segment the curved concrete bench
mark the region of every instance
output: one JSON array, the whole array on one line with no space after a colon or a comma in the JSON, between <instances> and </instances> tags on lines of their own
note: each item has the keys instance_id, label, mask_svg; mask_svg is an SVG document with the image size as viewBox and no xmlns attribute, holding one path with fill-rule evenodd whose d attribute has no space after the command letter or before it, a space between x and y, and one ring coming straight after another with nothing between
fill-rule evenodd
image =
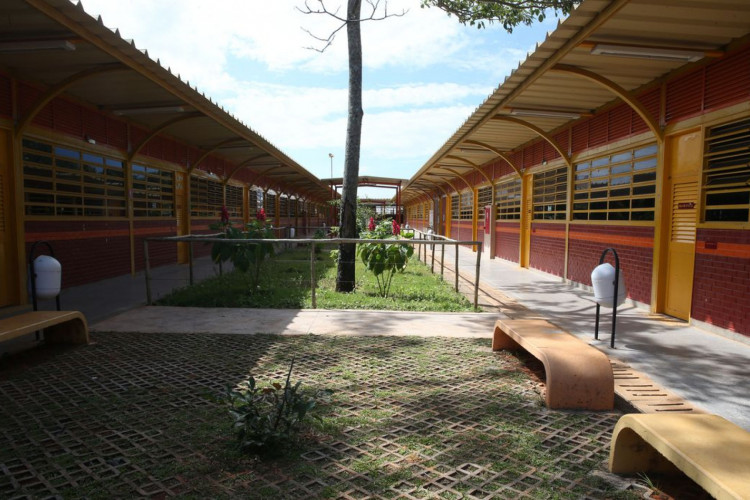
<instances>
[{"instance_id":1,"label":"curved concrete bench","mask_svg":"<svg viewBox=\"0 0 750 500\"><path fill-rule=\"evenodd\" d=\"M546 377L546 405L550 408L565 409L611 410L614 405L614 377L610 362L606 355L572 335L559 329L545 320L533 319L497 320L494 331L492 349L525 350L543 363Z\"/></svg>"},{"instance_id":2,"label":"curved concrete bench","mask_svg":"<svg viewBox=\"0 0 750 500\"><path fill-rule=\"evenodd\" d=\"M8 340L38 331L43 330L45 339L49 343L89 344L89 337L88 326L84 315L77 311L33 311L6 318L0 319L0 341Z\"/></svg>"},{"instance_id":3,"label":"curved concrete bench","mask_svg":"<svg viewBox=\"0 0 750 500\"><path fill-rule=\"evenodd\" d=\"M716 499L750 499L750 433L717 415L703 414L629 414L620 418L614 429L610 451L609 468L611 472L621 474L644 472L674 473L678 470L692 479Z\"/></svg>"}]
</instances>

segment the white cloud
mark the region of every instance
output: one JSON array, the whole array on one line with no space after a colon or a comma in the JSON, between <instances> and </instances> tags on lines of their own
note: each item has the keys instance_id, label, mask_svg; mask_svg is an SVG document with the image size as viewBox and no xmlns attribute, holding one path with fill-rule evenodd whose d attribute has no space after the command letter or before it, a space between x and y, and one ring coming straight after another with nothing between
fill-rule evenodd
<instances>
[{"instance_id":1,"label":"white cloud","mask_svg":"<svg viewBox=\"0 0 750 500\"><path fill-rule=\"evenodd\" d=\"M305 0L127 0L83 0L86 11L94 15L101 14L106 26L119 29L124 38L134 38L138 47L148 49L150 56L181 75L304 166L326 177L327 151L335 152L337 159L343 158L347 107L347 71L346 34L342 30L331 47L322 54L304 48L315 42L302 28L325 37L337 24L327 16L301 14L295 7L302 7ZM363 98L365 112L362 142L362 172L374 175L386 168L399 168L384 175L408 178L440 147L520 60L524 59L530 42L528 34L511 38L494 31L465 28L438 9L420 9L420 0L389 0L389 11L410 10L405 16L363 23L363 52L366 78ZM328 5L345 4L345 0L325 0Z\"/></svg>"}]
</instances>

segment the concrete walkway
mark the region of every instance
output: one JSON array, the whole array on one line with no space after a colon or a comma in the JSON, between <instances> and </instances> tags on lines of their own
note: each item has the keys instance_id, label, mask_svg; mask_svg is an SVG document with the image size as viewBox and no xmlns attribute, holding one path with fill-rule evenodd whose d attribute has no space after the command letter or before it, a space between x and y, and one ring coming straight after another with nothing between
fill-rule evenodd
<instances>
[{"instance_id":1,"label":"concrete walkway","mask_svg":"<svg viewBox=\"0 0 750 500\"><path fill-rule=\"evenodd\" d=\"M616 349L609 348L611 311L603 308L599 342L593 339L595 305L590 292L567 284L559 278L535 271L521 268L516 264L482 256L481 267L482 306L486 313L466 314L360 311L211 309L140 307L145 304L145 281L142 275L127 276L66 290L62 294L63 309L83 310L95 331L182 332L383 335L423 335L491 337L493 323L500 313L513 316L532 314L543 317L601 349L613 360L619 360L646 374L659 384L707 411L718 414L750 431L750 402L746 391L750 361L750 338L728 338L627 304L618 308ZM161 296L173 287L186 285L187 267L176 265L155 269L154 297ZM462 247L459 252L459 267L462 274L473 279L477 255ZM196 276L208 276L219 272L207 258L196 262ZM446 268L452 268L455 254L449 246L445 253Z\"/></svg>"}]
</instances>

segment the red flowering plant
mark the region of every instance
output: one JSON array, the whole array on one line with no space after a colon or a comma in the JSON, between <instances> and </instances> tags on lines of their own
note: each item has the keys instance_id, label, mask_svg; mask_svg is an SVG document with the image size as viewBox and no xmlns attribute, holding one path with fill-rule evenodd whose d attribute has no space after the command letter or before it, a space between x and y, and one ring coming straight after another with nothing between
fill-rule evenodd
<instances>
[{"instance_id":1,"label":"red flowering plant","mask_svg":"<svg viewBox=\"0 0 750 500\"><path fill-rule=\"evenodd\" d=\"M213 244L211 255L213 262L219 264L230 260L236 269L249 274L251 283L251 290L257 289L261 270L261 265L266 258L274 253L272 243L254 242L247 242L239 243L238 240L259 240L273 238L273 231L265 222L266 215L263 209L258 213L258 218L247 225L245 229L233 227L229 217L229 213L226 207L222 207L219 224L212 225L211 229L221 229L223 233L219 237L224 239L236 241L218 242Z\"/></svg>"},{"instance_id":2,"label":"red flowering plant","mask_svg":"<svg viewBox=\"0 0 750 500\"><path fill-rule=\"evenodd\" d=\"M259 212L256 214L256 218L258 221L265 222L266 220L266 213L264 209L265 208L261 208Z\"/></svg>"},{"instance_id":3,"label":"red flowering plant","mask_svg":"<svg viewBox=\"0 0 750 500\"><path fill-rule=\"evenodd\" d=\"M373 217L370 217L368 226L368 230L372 233L375 229L376 225Z\"/></svg>"},{"instance_id":4,"label":"red flowering plant","mask_svg":"<svg viewBox=\"0 0 750 500\"><path fill-rule=\"evenodd\" d=\"M395 219L393 220L392 221L392 233L394 236L398 236L400 234L401 230L401 228L397 221Z\"/></svg>"}]
</instances>

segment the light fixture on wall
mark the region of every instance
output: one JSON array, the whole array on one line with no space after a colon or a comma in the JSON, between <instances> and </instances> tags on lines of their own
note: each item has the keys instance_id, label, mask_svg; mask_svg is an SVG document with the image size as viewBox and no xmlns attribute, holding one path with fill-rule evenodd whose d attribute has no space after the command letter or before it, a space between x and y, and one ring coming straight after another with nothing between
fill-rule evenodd
<instances>
[{"instance_id":1,"label":"light fixture on wall","mask_svg":"<svg viewBox=\"0 0 750 500\"><path fill-rule=\"evenodd\" d=\"M574 119L578 119L585 114L581 112L561 110L541 109L517 108L509 108L509 114L514 116L535 117L555 118Z\"/></svg>"},{"instance_id":2,"label":"light fixture on wall","mask_svg":"<svg viewBox=\"0 0 750 500\"><path fill-rule=\"evenodd\" d=\"M126 115L159 114L157 113L181 113L186 111L186 107L179 105L166 105L162 106L136 106L129 108L120 108L111 110L114 114L119 116Z\"/></svg>"},{"instance_id":3,"label":"light fixture on wall","mask_svg":"<svg viewBox=\"0 0 750 500\"><path fill-rule=\"evenodd\" d=\"M685 62L694 62L706 57L719 57L724 54L719 51L708 51L691 49L660 47L633 45L602 43L587 43L581 45L585 47L591 47L590 54L595 55L626 57L666 61Z\"/></svg>"},{"instance_id":4,"label":"light fixture on wall","mask_svg":"<svg viewBox=\"0 0 750 500\"><path fill-rule=\"evenodd\" d=\"M76 50L76 46L69 40L65 39L38 39L36 40L12 40L0 41L0 53L7 53L28 52L50 50L59 50L72 51Z\"/></svg>"}]
</instances>

